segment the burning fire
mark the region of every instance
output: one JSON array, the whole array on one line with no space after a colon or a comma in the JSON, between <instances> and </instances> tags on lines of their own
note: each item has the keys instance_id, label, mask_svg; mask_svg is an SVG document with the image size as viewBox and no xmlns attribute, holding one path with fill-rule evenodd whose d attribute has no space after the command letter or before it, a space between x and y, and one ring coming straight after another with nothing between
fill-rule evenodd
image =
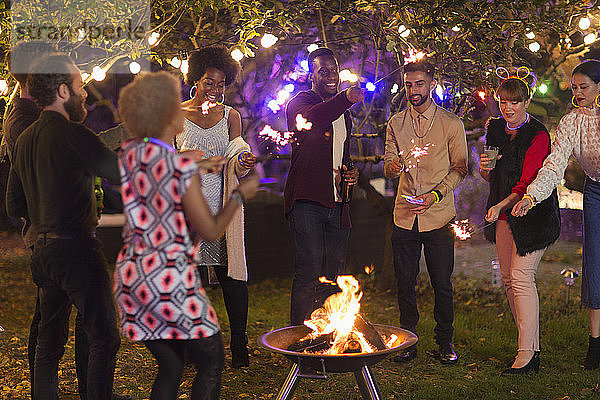
<instances>
[{"instance_id":1,"label":"burning fire","mask_svg":"<svg viewBox=\"0 0 600 400\"><path fill-rule=\"evenodd\" d=\"M473 233L473 229L470 225L468 219L464 219L466 220L457 221L451 224L454 230L454 232L456 236L459 240L465 240L470 239Z\"/></svg>"},{"instance_id":2,"label":"burning fire","mask_svg":"<svg viewBox=\"0 0 600 400\"><path fill-rule=\"evenodd\" d=\"M333 334L333 342L330 348L326 350L323 354L340 354L349 349L359 349L360 352L372 353L377 349L366 340L363 333L355 328L355 321L360 310L360 300L363 294L359 290L359 283L352 275L337 276L336 283L342 290L342 292L331 295L325 302L324 306L314 311L311 315L311 319L303 323L313 331L301 340L310 339L314 339L324 335ZM320 277L319 282L335 284L324 277Z\"/></svg>"},{"instance_id":3,"label":"burning fire","mask_svg":"<svg viewBox=\"0 0 600 400\"><path fill-rule=\"evenodd\" d=\"M375 269L373 264L372 264L368 266L366 266L365 265L364 270L367 275L369 275L374 272L374 268Z\"/></svg>"}]
</instances>

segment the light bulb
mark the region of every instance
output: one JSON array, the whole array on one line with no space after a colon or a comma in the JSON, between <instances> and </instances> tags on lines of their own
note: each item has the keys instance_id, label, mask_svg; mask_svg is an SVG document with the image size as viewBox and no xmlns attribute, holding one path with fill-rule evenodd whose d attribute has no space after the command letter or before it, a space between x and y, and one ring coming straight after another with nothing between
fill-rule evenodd
<instances>
[{"instance_id":1,"label":"light bulb","mask_svg":"<svg viewBox=\"0 0 600 400\"><path fill-rule=\"evenodd\" d=\"M546 94L548 90L548 86L544 83L542 83L539 87L538 89L541 94Z\"/></svg>"},{"instance_id":2,"label":"light bulb","mask_svg":"<svg viewBox=\"0 0 600 400\"><path fill-rule=\"evenodd\" d=\"M181 61L181 64L179 68L182 73L184 75L188 73L189 69L189 63L187 59Z\"/></svg>"},{"instance_id":3,"label":"light bulb","mask_svg":"<svg viewBox=\"0 0 600 400\"><path fill-rule=\"evenodd\" d=\"M390 91L392 95L393 94L394 94L398 92L399 86L397 83L394 83Z\"/></svg>"},{"instance_id":4,"label":"light bulb","mask_svg":"<svg viewBox=\"0 0 600 400\"><path fill-rule=\"evenodd\" d=\"M584 43L587 45L589 45L595 42L597 37L595 33L590 33L584 37Z\"/></svg>"},{"instance_id":5,"label":"light bulb","mask_svg":"<svg viewBox=\"0 0 600 400\"><path fill-rule=\"evenodd\" d=\"M104 69L99 66L94 66L92 70L92 78L97 81L102 81L104 80L106 76L106 71L105 73Z\"/></svg>"},{"instance_id":6,"label":"light bulb","mask_svg":"<svg viewBox=\"0 0 600 400\"><path fill-rule=\"evenodd\" d=\"M147 39L150 46L154 46L158 41L160 37L160 34L157 32L152 32L148 38L149 39Z\"/></svg>"},{"instance_id":7,"label":"light bulb","mask_svg":"<svg viewBox=\"0 0 600 400\"><path fill-rule=\"evenodd\" d=\"M4 96L8 94L9 89L8 82L4 79L0 79L0 96Z\"/></svg>"},{"instance_id":8,"label":"light bulb","mask_svg":"<svg viewBox=\"0 0 600 400\"><path fill-rule=\"evenodd\" d=\"M535 52L539 51L541 46L540 45L538 42L533 42L529 44L529 50L533 52Z\"/></svg>"},{"instance_id":9,"label":"light bulb","mask_svg":"<svg viewBox=\"0 0 600 400\"><path fill-rule=\"evenodd\" d=\"M527 38L531 40L535 38L535 36L536 36L534 32L530 31L528 31L525 35Z\"/></svg>"},{"instance_id":10,"label":"light bulb","mask_svg":"<svg viewBox=\"0 0 600 400\"><path fill-rule=\"evenodd\" d=\"M308 72L309 72L309 65L308 60L302 60L300 63L301 68Z\"/></svg>"},{"instance_id":11,"label":"light bulb","mask_svg":"<svg viewBox=\"0 0 600 400\"><path fill-rule=\"evenodd\" d=\"M294 84L289 83L291 84L286 84L284 87L285 90L291 93L294 92L295 88Z\"/></svg>"},{"instance_id":12,"label":"light bulb","mask_svg":"<svg viewBox=\"0 0 600 400\"><path fill-rule=\"evenodd\" d=\"M244 58L244 54L242 52L239 48L234 48L236 49L232 50L231 55L234 60L239 62L241 60Z\"/></svg>"},{"instance_id":13,"label":"light bulb","mask_svg":"<svg viewBox=\"0 0 600 400\"><path fill-rule=\"evenodd\" d=\"M579 20L579 24L578 24L580 29L584 30L588 29L591 25L591 21L590 20L586 15Z\"/></svg>"},{"instance_id":14,"label":"light bulb","mask_svg":"<svg viewBox=\"0 0 600 400\"><path fill-rule=\"evenodd\" d=\"M441 85L437 85L435 91L436 95L441 99L443 99L444 91L443 87Z\"/></svg>"},{"instance_id":15,"label":"light bulb","mask_svg":"<svg viewBox=\"0 0 600 400\"><path fill-rule=\"evenodd\" d=\"M175 68L180 68L181 64L181 60L177 57L175 57L167 61L168 63Z\"/></svg>"},{"instance_id":16,"label":"light bulb","mask_svg":"<svg viewBox=\"0 0 600 400\"><path fill-rule=\"evenodd\" d=\"M308 45L307 48L307 49L309 53L315 50L320 47L318 45L313 43L313 44Z\"/></svg>"},{"instance_id":17,"label":"light bulb","mask_svg":"<svg viewBox=\"0 0 600 400\"><path fill-rule=\"evenodd\" d=\"M141 65L137 62L136 61L132 61L129 65L129 69L132 74L138 74L141 70Z\"/></svg>"},{"instance_id":18,"label":"light bulb","mask_svg":"<svg viewBox=\"0 0 600 400\"><path fill-rule=\"evenodd\" d=\"M371 82L367 82L366 87L367 90L371 92L374 92L376 88L376 86L375 84Z\"/></svg>"},{"instance_id":19,"label":"light bulb","mask_svg":"<svg viewBox=\"0 0 600 400\"><path fill-rule=\"evenodd\" d=\"M273 46L279 39L274 35L270 33L266 33L262 36L261 41L261 45L265 48L269 48Z\"/></svg>"},{"instance_id":20,"label":"light bulb","mask_svg":"<svg viewBox=\"0 0 600 400\"><path fill-rule=\"evenodd\" d=\"M400 35L401 37L406 38L410 35L410 29L407 29L400 33Z\"/></svg>"},{"instance_id":21,"label":"light bulb","mask_svg":"<svg viewBox=\"0 0 600 400\"><path fill-rule=\"evenodd\" d=\"M453 27L452 30L452 31L457 32L459 32L461 28L457 25Z\"/></svg>"}]
</instances>

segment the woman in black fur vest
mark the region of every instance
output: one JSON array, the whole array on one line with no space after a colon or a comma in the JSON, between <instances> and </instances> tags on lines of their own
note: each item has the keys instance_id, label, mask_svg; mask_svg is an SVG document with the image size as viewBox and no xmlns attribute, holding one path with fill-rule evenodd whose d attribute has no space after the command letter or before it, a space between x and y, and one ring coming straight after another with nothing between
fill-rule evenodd
<instances>
[{"instance_id":1,"label":"woman in black fur vest","mask_svg":"<svg viewBox=\"0 0 600 400\"><path fill-rule=\"evenodd\" d=\"M497 90L497 98L502 116L498 118L491 118L486 125L486 145L498 147L499 151L495 167L491 169L492 161L485 153L480 156L480 174L491 186L487 205L488 211L485 218L488 222L496 222L485 231L487 239L496 244L501 273L508 300L518 331L518 353L511 367L503 371L501 375L522 374L539 370L540 359L539 328L539 302L535 278L538 265L546 248L557 239L560 233L560 218L556 191L525 217L513 217L509 211L524 195L528 186L535 178L544 160L550 152L550 137L545 126L526 112L533 92L523 78L509 77L502 82Z\"/></svg>"}]
</instances>

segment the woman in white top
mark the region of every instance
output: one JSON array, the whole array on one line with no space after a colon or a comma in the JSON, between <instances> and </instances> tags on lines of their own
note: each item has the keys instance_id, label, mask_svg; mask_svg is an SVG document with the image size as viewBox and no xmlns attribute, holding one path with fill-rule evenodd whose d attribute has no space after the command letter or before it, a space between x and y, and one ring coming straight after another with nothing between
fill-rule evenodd
<instances>
[{"instance_id":1,"label":"woman in white top","mask_svg":"<svg viewBox=\"0 0 600 400\"><path fill-rule=\"evenodd\" d=\"M213 46L191 52L189 60L189 70L186 76L186 83L192 87L190 94L192 98L182 104L185 114L184 131L176 137L176 147L180 150L199 150L205 152L205 157L225 156L228 160L223 172L203 175L202 188L212 213L216 215L223 206L224 199L228 198L238 183L238 179L246 174L254 165L256 160L248 145L241 136L241 117L238 111L224 104L224 89L235 80L241 68L239 63L232 59L228 50L222 46ZM244 242L243 208L237 212L223 237L215 241L201 241L196 259L198 265L208 267L209 281L214 282L218 279L222 289L230 324L231 336L232 365L236 367L249 366L246 331L248 307L247 273Z\"/></svg>"},{"instance_id":2,"label":"woman in white top","mask_svg":"<svg viewBox=\"0 0 600 400\"><path fill-rule=\"evenodd\" d=\"M574 96L572 100L575 109L564 116L559 123L550 155L546 159L535 180L528 186L526 196L512 208L513 216L523 216L533 207L550 195L554 188L560 184L567 166L569 157L573 154L586 174L584 190L584 203L583 256L581 300L582 305L589 308L590 326L589 347L583 366L588 370L599 368L600 362L600 60L586 60L577 66L572 72L572 88Z\"/></svg>"}]
</instances>

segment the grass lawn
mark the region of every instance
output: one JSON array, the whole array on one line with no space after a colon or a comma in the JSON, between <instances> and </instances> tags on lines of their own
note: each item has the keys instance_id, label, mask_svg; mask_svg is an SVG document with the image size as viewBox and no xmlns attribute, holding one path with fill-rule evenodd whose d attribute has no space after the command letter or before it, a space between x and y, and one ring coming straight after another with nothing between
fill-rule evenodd
<instances>
[{"instance_id":1,"label":"grass lawn","mask_svg":"<svg viewBox=\"0 0 600 400\"><path fill-rule=\"evenodd\" d=\"M454 284L455 290L455 346L460 358L457 366L444 367L424 353L433 348L433 294L425 274L421 274L418 289L421 316L420 327L419 358L408 365L399 365L387 359L372 368L384 399L600 399L600 370L584 372L579 365L587 348L587 311L578 307L580 278L571 291L570 305L566 305L566 288L558 272L566 265L580 266L580 244L560 242L547 251L538 273L538 280L541 303L541 322L542 360L540 373L529 377L506 378L498 376L516 353L516 330L502 289L489 286L489 261L493 254L493 246L474 241L457 244ZM0 399L29 399L27 344L29 324L34 305L35 289L30 277L27 254L18 248L18 237L0 233L0 324L5 330L0 336ZM250 305L248 331L251 348L251 365L247 369L233 370L227 365L223 373L222 399L267 399L275 397L291 366L287 359L257 347L256 338L272 329L288 326L290 279L274 278L250 283ZM119 353L115 375L115 392L131 394L135 399L147 399L156 369L153 359L144 346L123 340ZM353 374L330 374L329 380L301 380L294 399L361 399ZM363 290L362 311L373 323L398 325L398 313L394 292L375 289L371 277L357 274ZM63 399L76 399L76 381L73 357L74 339L72 333L60 369L60 390ZM229 341L229 329L221 294L219 288L207 288L219 315L226 345ZM188 365L179 398L188 398L193 372ZM226 348L226 363L230 364L230 354Z\"/></svg>"}]
</instances>

